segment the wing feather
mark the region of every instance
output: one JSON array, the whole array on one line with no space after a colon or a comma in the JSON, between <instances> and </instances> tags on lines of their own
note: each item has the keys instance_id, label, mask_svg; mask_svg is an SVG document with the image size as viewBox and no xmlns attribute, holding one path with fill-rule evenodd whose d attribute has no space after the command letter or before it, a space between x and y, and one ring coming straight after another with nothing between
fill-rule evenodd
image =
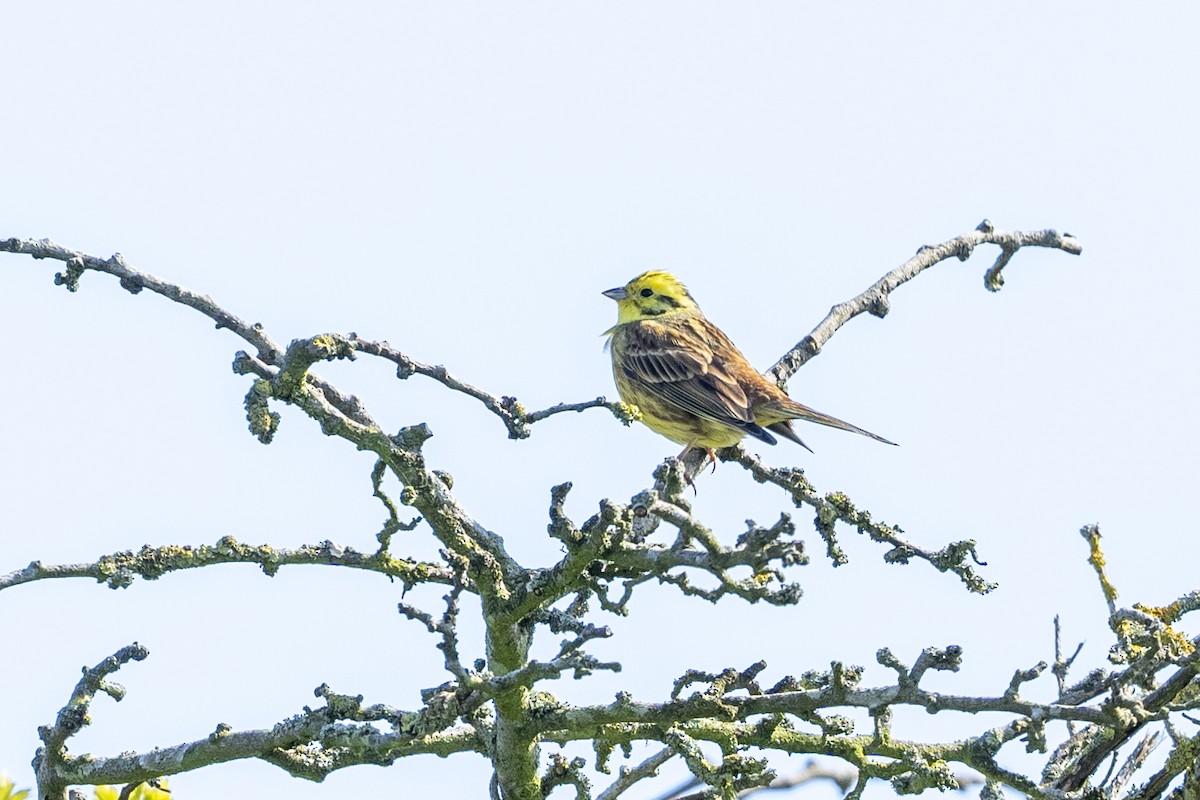
<instances>
[{"instance_id":1,"label":"wing feather","mask_svg":"<svg viewBox=\"0 0 1200 800\"><path fill-rule=\"evenodd\" d=\"M737 380L720 363L714 363L713 351L698 332L686 326L669 326L653 322L623 326L623 371L629 380L641 383L658 396L688 412L728 426L741 429L765 441L774 441L772 436L755 423L749 399Z\"/></svg>"}]
</instances>

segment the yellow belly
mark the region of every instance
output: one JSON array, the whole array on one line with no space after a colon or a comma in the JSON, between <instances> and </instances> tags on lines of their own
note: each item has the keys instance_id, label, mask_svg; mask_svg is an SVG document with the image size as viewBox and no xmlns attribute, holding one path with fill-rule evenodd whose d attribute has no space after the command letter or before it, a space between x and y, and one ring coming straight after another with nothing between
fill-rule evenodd
<instances>
[{"instance_id":1,"label":"yellow belly","mask_svg":"<svg viewBox=\"0 0 1200 800\"><path fill-rule=\"evenodd\" d=\"M620 370L614 369L614 379L623 402L637 406L642 415L642 421L655 432L679 444L717 449L731 446L738 443L746 435L743 430L696 415L662 399L632 384Z\"/></svg>"}]
</instances>

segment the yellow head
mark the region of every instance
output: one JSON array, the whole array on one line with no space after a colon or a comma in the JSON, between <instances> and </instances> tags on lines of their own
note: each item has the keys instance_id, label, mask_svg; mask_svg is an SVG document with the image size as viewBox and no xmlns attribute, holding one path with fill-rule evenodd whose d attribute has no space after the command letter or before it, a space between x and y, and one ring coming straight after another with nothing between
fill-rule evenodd
<instances>
[{"instance_id":1,"label":"yellow head","mask_svg":"<svg viewBox=\"0 0 1200 800\"><path fill-rule=\"evenodd\" d=\"M604 291L604 295L617 302L619 311L618 325L640 320L699 313L699 308L682 283L670 273L663 271L648 271L636 277L624 286Z\"/></svg>"}]
</instances>

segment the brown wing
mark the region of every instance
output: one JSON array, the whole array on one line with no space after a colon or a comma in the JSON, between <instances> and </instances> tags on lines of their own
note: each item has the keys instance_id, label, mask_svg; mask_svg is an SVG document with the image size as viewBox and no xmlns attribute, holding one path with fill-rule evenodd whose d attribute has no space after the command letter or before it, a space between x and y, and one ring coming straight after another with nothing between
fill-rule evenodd
<instances>
[{"instance_id":1,"label":"brown wing","mask_svg":"<svg viewBox=\"0 0 1200 800\"><path fill-rule=\"evenodd\" d=\"M727 364L715 361L711 343L714 334L719 338L716 342L728 359L731 352L735 358L743 358L721 332L699 320L679 321L666 324L648 320L621 326L620 334L624 337L622 368L628 379L642 384L650 392L692 414L743 430L772 444L775 438L755 423L749 400Z\"/></svg>"}]
</instances>

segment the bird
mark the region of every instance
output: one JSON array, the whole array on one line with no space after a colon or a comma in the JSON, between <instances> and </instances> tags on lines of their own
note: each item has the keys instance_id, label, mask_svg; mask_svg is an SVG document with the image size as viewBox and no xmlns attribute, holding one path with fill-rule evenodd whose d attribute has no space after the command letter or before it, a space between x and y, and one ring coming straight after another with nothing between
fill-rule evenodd
<instances>
[{"instance_id":1,"label":"bird","mask_svg":"<svg viewBox=\"0 0 1200 800\"><path fill-rule=\"evenodd\" d=\"M622 401L639 409L642 422L654 431L684 447L680 459L692 448L703 448L715 463L715 450L736 445L747 435L771 445L777 444L776 434L812 451L793 429L793 420L800 419L860 434L890 445L896 444L878 435L794 401L778 385L758 372L725 334L705 316L684 285L670 272L650 269L621 286L601 293L618 304L618 322L606 331L615 382Z\"/></svg>"}]
</instances>

